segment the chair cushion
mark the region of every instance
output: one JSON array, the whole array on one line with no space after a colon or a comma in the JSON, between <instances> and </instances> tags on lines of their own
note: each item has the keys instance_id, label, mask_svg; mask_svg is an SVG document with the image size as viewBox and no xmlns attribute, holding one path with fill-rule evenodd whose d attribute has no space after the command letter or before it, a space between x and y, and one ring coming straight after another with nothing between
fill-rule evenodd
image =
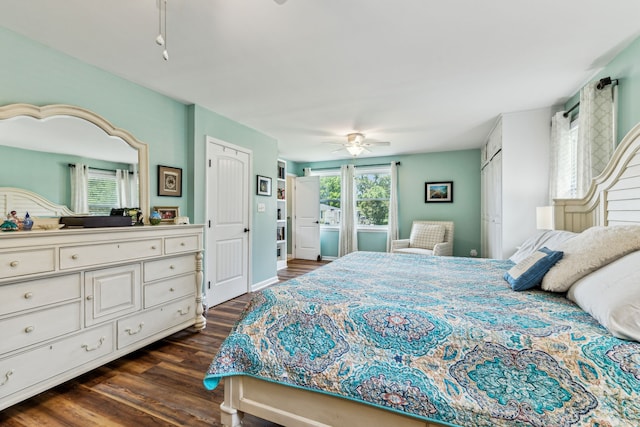
<instances>
[{"instance_id":1,"label":"chair cushion","mask_svg":"<svg viewBox=\"0 0 640 427\"><path fill-rule=\"evenodd\" d=\"M398 249L395 249L394 252L399 253L406 253L424 255L433 255L433 251L428 249L416 248L402 248Z\"/></svg>"},{"instance_id":2,"label":"chair cushion","mask_svg":"<svg viewBox=\"0 0 640 427\"><path fill-rule=\"evenodd\" d=\"M435 245L444 241L445 231L444 225L438 224L414 223L411 230L409 246L413 248L419 248L433 250Z\"/></svg>"}]
</instances>

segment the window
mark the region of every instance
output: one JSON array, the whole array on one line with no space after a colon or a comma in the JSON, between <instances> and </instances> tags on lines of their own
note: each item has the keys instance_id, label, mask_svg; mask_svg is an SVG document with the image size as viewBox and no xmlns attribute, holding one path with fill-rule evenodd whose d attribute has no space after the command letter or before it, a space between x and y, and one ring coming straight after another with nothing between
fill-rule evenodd
<instances>
[{"instance_id":1,"label":"window","mask_svg":"<svg viewBox=\"0 0 640 427\"><path fill-rule=\"evenodd\" d=\"M560 142L558 152L557 169L557 193L556 197L561 198L578 198L578 157L577 151L578 147L578 120L574 118L571 122L568 132L566 132Z\"/></svg>"},{"instance_id":2,"label":"window","mask_svg":"<svg viewBox=\"0 0 640 427\"><path fill-rule=\"evenodd\" d=\"M355 183L356 187L356 211L358 227L367 228L384 227L388 226L388 219L390 192L390 174L388 168L369 168L360 170L356 169ZM339 171L332 170L327 172L313 173L319 175L320 189L320 224L324 226L339 226L341 219L341 208L340 204L341 188L341 179Z\"/></svg>"},{"instance_id":3,"label":"window","mask_svg":"<svg viewBox=\"0 0 640 427\"><path fill-rule=\"evenodd\" d=\"M117 208L118 204L117 185L115 171L106 171L88 168L88 197L89 213L92 215L109 215L112 208Z\"/></svg>"},{"instance_id":4,"label":"window","mask_svg":"<svg viewBox=\"0 0 640 427\"><path fill-rule=\"evenodd\" d=\"M328 226L336 226L340 224L341 209L340 208L341 184L341 179L339 175L334 172L333 174L320 175L319 179L320 185L320 224Z\"/></svg>"},{"instance_id":5,"label":"window","mask_svg":"<svg viewBox=\"0 0 640 427\"><path fill-rule=\"evenodd\" d=\"M390 191L390 175L388 170L382 170L356 171L355 184L356 182L356 211L358 226L387 226L388 222Z\"/></svg>"}]
</instances>

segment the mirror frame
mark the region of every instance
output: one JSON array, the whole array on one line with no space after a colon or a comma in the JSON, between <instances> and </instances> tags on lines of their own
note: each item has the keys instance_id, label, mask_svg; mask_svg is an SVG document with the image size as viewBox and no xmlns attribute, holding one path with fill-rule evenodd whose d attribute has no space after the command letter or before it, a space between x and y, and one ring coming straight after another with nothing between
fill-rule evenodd
<instances>
[{"instance_id":1,"label":"mirror frame","mask_svg":"<svg viewBox=\"0 0 640 427\"><path fill-rule=\"evenodd\" d=\"M71 116L89 121L101 129L110 136L119 137L130 146L138 152L139 194L140 208L143 214L144 223L148 225L148 216L150 212L149 171L149 150L147 144L140 141L127 131L123 129L115 127L108 121L92 111L76 106L61 104L53 104L40 107L35 105L27 104L10 104L0 107L0 119L7 119L20 116L29 116L38 119L43 119L55 116Z\"/></svg>"}]
</instances>

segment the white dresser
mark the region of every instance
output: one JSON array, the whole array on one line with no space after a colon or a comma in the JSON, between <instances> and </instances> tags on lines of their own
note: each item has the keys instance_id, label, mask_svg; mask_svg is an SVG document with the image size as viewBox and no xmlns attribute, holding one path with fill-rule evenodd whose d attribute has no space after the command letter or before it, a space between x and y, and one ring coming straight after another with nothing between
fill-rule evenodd
<instances>
[{"instance_id":1,"label":"white dresser","mask_svg":"<svg viewBox=\"0 0 640 427\"><path fill-rule=\"evenodd\" d=\"M157 226L18 232L0 232L0 410L187 327L205 328L201 291L202 275L203 227L198 225Z\"/></svg>"}]
</instances>

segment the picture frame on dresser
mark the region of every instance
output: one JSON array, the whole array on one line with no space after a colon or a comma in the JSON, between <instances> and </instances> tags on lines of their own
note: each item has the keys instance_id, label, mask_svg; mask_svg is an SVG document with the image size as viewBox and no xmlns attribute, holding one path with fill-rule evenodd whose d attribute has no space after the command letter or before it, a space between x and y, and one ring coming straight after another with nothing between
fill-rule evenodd
<instances>
[{"instance_id":1,"label":"picture frame on dresser","mask_svg":"<svg viewBox=\"0 0 640 427\"><path fill-rule=\"evenodd\" d=\"M158 196L182 197L182 170L181 168L158 165Z\"/></svg>"},{"instance_id":2,"label":"picture frame on dresser","mask_svg":"<svg viewBox=\"0 0 640 427\"><path fill-rule=\"evenodd\" d=\"M171 224L175 223L176 218L180 217L180 210L178 206L154 206L153 210L158 212L161 218L161 223L165 223L165 224L169 223Z\"/></svg>"}]
</instances>

